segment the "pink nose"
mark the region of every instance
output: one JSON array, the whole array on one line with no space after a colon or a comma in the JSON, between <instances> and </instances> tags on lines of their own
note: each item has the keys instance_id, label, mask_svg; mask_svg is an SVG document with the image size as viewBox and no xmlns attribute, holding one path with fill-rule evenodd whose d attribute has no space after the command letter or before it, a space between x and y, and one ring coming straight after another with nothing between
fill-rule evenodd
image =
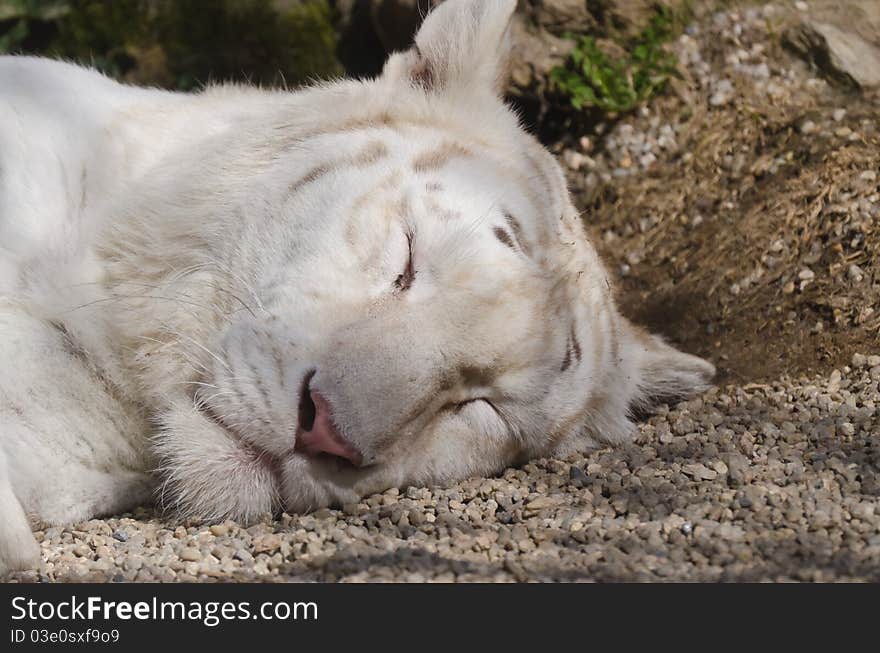
<instances>
[{"instance_id":1,"label":"pink nose","mask_svg":"<svg viewBox=\"0 0 880 653\"><path fill-rule=\"evenodd\" d=\"M314 407L314 418L311 424L300 423L296 436L295 450L306 455L315 456L322 454L327 454L345 459L359 467L363 461L363 455L340 434L332 419L332 408L330 404L319 392L306 390Z\"/></svg>"}]
</instances>

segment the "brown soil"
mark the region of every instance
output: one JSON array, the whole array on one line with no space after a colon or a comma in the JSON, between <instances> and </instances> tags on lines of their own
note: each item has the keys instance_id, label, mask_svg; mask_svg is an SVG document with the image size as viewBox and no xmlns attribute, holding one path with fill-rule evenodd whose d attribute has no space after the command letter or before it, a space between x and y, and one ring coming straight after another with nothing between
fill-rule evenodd
<instances>
[{"instance_id":1,"label":"brown soil","mask_svg":"<svg viewBox=\"0 0 880 653\"><path fill-rule=\"evenodd\" d=\"M576 197L612 274L618 272L619 299L625 314L661 333L686 350L706 357L719 367L719 382L749 382L826 371L849 363L853 352L877 351L880 338L880 220L877 195L880 176L880 104L874 99L823 86L808 86L783 102L773 101L745 83L737 83L738 100L727 107L709 107L695 82L686 75L673 93L651 108L665 119L687 125L676 156L658 162L642 175L615 180ZM772 55L790 63L790 55L775 43ZM834 120L833 112L841 107L847 109L844 119ZM804 131L807 120L816 127Z\"/></svg>"}]
</instances>

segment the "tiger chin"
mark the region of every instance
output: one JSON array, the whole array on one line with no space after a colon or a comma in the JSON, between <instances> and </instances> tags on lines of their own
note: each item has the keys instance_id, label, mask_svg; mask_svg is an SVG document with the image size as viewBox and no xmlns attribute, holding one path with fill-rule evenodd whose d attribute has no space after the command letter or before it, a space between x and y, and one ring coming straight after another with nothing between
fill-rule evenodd
<instances>
[{"instance_id":1,"label":"tiger chin","mask_svg":"<svg viewBox=\"0 0 880 653\"><path fill-rule=\"evenodd\" d=\"M395 486L448 484L471 476L490 475L534 457L562 456L633 438L632 412L654 401L682 398L709 386L715 370L708 362L676 350L626 321L616 309L609 279L570 199L559 164L521 125L502 99L514 0L448 0L427 16L411 50L391 56L379 78L367 81L335 81L291 93L221 85L190 95L128 87L71 64L24 57L0 57L0 323L0 570L27 567L38 559L30 522L67 523L118 512L154 498L180 515L247 521L267 512L307 510L348 501Z\"/></svg>"}]
</instances>

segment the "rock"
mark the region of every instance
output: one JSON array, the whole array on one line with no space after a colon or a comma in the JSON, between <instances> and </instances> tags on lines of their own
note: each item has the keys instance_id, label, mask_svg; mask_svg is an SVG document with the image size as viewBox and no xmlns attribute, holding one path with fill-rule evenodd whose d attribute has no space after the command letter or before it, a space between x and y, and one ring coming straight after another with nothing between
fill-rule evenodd
<instances>
[{"instance_id":1,"label":"rock","mask_svg":"<svg viewBox=\"0 0 880 653\"><path fill-rule=\"evenodd\" d=\"M586 157L579 152L569 149L563 150L563 160L567 167L572 170L575 171L579 170L583 164Z\"/></svg>"},{"instance_id":2,"label":"rock","mask_svg":"<svg viewBox=\"0 0 880 653\"><path fill-rule=\"evenodd\" d=\"M880 48L852 31L848 25L841 27L831 23L808 19L797 26L786 31L784 35L784 43L824 73L830 80L849 86L872 88L880 86Z\"/></svg>"},{"instance_id":3,"label":"rock","mask_svg":"<svg viewBox=\"0 0 880 653\"><path fill-rule=\"evenodd\" d=\"M181 560L193 562L197 562L202 559L202 555L200 551L196 548L192 547L185 547L179 551L178 556Z\"/></svg>"},{"instance_id":4,"label":"rock","mask_svg":"<svg viewBox=\"0 0 880 653\"><path fill-rule=\"evenodd\" d=\"M808 515L809 523L815 528L825 528L830 527L833 523L831 516L826 510L818 509Z\"/></svg>"},{"instance_id":5,"label":"rock","mask_svg":"<svg viewBox=\"0 0 880 653\"><path fill-rule=\"evenodd\" d=\"M682 466L682 472L690 476L696 480L713 480L718 476L718 472L710 469L704 465L699 463L687 464Z\"/></svg>"},{"instance_id":6,"label":"rock","mask_svg":"<svg viewBox=\"0 0 880 653\"><path fill-rule=\"evenodd\" d=\"M859 283L864 280L864 272L859 266L855 264L851 264L848 268L847 274L852 281Z\"/></svg>"},{"instance_id":7,"label":"rock","mask_svg":"<svg viewBox=\"0 0 880 653\"><path fill-rule=\"evenodd\" d=\"M842 377L841 371L835 369L832 372L830 376L829 376L827 388L829 392L838 392L840 389L840 384Z\"/></svg>"},{"instance_id":8,"label":"rock","mask_svg":"<svg viewBox=\"0 0 880 653\"><path fill-rule=\"evenodd\" d=\"M741 526L725 523L718 526L717 533L722 539L730 541L742 541L745 537L745 531Z\"/></svg>"},{"instance_id":9,"label":"rock","mask_svg":"<svg viewBox=\"0 0 880 653\"><path fill-rule=\"evenodd\" d=\"M578 485L582 485L587 482L587 476L581 467L573 465L569 469L569 478L572 484Z\"/></svg>"},{"instance_id":10,"label":"rock","mask_svg":"<svg viewBox=\"0 0 880 653\"><path fill-rule=\"evenodd\" d=\"M709 104L714 107L718 107L731 103L736 94L735 89L732 83L729 79L722 79L717 82L713 88L713 92L709 100Z\"/></svg>"},{"instance_id":11,"label":"rock","mask_svg":"<svg viewBox=\"0 0 880 653\"><path fill-rule=\"evenodd\" d=\"M123 563L123 570L135 572L142 568L144 564L144 560L142 558L132 556L125 559Z\"/></svg>"},{"instance_id":12,"label":"rock","mask_svg":"<svg viewBox=\"0 0 880 653\"><path fill-rule=\"evenodd\" d=\"M684 416L674 422L673 427L674 433L681 436L691 433L696 429L696 424L691 418Z\"/></svg>"},{"instance_id":13,"label":"rock","mask_svg":"<svg viewBox=\"0 0 880 653\"><path fill-rule=\"evenodd\" d=\"M642 168L648 168L656 162L657 158L652 152L648 152L639 158L639 163Z\"/></svg>"},{"instance_id":14,"label":"rock","mask_svg":"<svg viewBox=\"0 0 880 653\"><path fill-rule=\"evenodd\" d=\"M548 90L548 77L552 69L563 64L575 45L574 41L540 28L522 16L515 16L511 29L511 37L515 45L514 49L515 55L510 62L511 90L517 97L543 103L544 93Z\"/></svg>"},{"instance_id":15,"label":"rock","mask_svg":"<svg viewBox=\"0 0 880 653\"><path fill-rule=\"evenodd\" d=\"M850 510L852 516L859 519L865 520L869 520L874 517L876 510L875 504L870 502L862 501L862 502L855 504Z\"/></svg>"},{"instance_id":16,"label":"rock","mask_svg":"<svg viewBox=\"0 0 880 653\"><path fill-rule=\"evenodd\" d=\"M272 533L256 537L253 541L253 553L271 552L279 549L281 545L282 540L280 535Z\"/></svg>"},{"instance_id":17,"label":"rock","mask_svg":"<svg viewBox=\"0 0 880 653\"><path fill-rule=\"evenodd\" d=\"M729 472L729 468L724 462L719 460L712 463L711 467L718 475L722 476L726 476Z\"/></svg>"},{"instance_id":18,"label":"rock","mask_svg":"<svg viewBox=\"0 0 880 653\"><path fill-rule=\"evenodd\" d=\"M530 512L535 512L554 507L558 505L558 499L554 498L555 497L540 496L525 504L524 510Z\"/></svg>"},{"instance_id":19,"label":"rock","mask_svg":"<svg viewBox=\"0 0 880 653\"><path fill-rule=\"evenodd\" d=\"M252 554L244 548L236 550L233 556L233 558L247 564L253 564L254 558Z\"/></svg>"},{"instance_id":20,"label":"rock","mask_svg":"<svg viewBox=\"0 0 880 653\"><path fill-rule=\"evenodd\" d=\"M534 7L531 13L531 17L534 22L552 33L561 34L567 31L574 33L585 32L596 27L598 21L590 14L589 4L581 0L538 0L531 3Z\"/></svg>"},{"instance_id":21,"label":"rock","mask_svg":"<svg viewBox=\"0 0 880 653\"><path fill-rule=\"evenodd\" d=\"M215 536L219 537L228 535L230 529L224 524L217 524L209 527L210 532Z\"/></svg>"},{"instance_id":22,"label":"rock","mask_svg":"<svg viewBox=\"0 0 880 653\"><path fill-rule=\"evenodd\" d=\"M749 460L743 455L737 452L729 452L724 456L724 460L728 468L728 475L730 486L737 487L744 485L750 480L749 469Z\"/></svg>"}]
</instances>

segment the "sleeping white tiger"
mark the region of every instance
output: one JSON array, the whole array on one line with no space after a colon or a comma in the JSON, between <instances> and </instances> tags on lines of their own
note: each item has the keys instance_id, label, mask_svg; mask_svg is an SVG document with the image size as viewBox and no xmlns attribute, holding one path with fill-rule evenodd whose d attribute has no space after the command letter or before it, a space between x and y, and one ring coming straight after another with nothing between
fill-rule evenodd
<instances>
[{"instance_id":1,"label":"sleeping white tiger","mask_svg":"<svg viewBox=\"0 0 880 653\"><path fill-rule=\"evenodd\" d=\"M225 85L188 95L128 87L70 64L23 57L0 57L0 524L0 571L32 565L38 554L28 521L65 523L124 510L154 497L184 515L247 521L267 511L300 511L349 501L396 485L442 484L476 475L489 475L535 456L558 456L632 438L631 410L656 399L680 397L707 387L715 371L708 362L675 350L628 323L615 309L609 281L568 195L562 171L500 98L508 51L508 25L516 0L448 0L428 16L409 51L391 56L381 76L371 81L339 81L292 93Z\"/></svg>"}]
</instances>

